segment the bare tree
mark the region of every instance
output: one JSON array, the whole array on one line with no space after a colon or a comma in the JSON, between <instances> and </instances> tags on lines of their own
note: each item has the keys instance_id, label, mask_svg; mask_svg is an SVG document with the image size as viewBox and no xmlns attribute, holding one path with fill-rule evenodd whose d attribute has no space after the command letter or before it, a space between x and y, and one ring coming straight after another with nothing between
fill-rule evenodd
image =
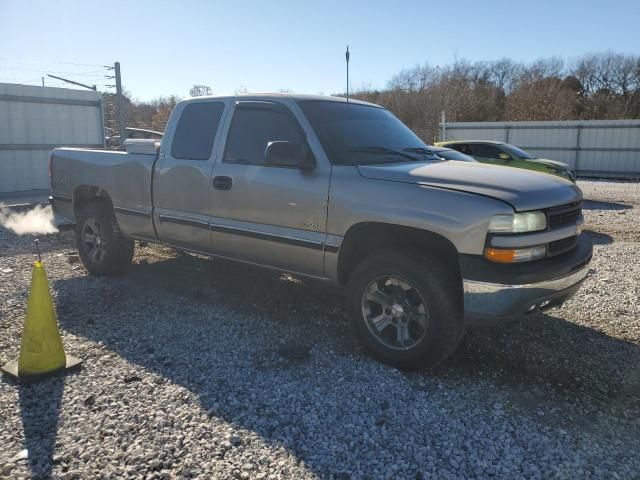
<instances>
[{"instance_id":1,"label":"bare tree","mask_svg":"<svg viewBox=\"0 0 640 480\"><path fill-rule=\"evenodd\" d=\"M548 77L522 84L511 93L506 100L504 114L504 119L509 120L567 120L574 117L577 92L561 79L557 77Z\"/></svg>"},{"instance_id":2,"label":"bare tree","mask_svg":"<svg viewBox=\"0 0 640 480\"><path fill-rule=\"evenodd\" d=\"M582 86L582 114L589 118L637 118L640 114L640 57L611 53L589 55L579 59L573 69L573 74L580 82Z\"/></svg>"},{"instance_id":3,"label":"bare tree","mask_svg":"<svg viewBox=\"0 0 640 480\"><path fill-rule=\"evenodd\" d=\"M498 60L473 63L457 58L452 64L436 67L426 64L403 70L393 76L384 90L361 89L353 96L384 105L427 141L433 141L437 134L441 111L445 110L449 119L457 121L542 120L640 118L640 57L610 53L585 55L570 67L559 57L543 58L526 65L504 57Z\"/></svg>"},{"instance_id":4,"label":"bare tree","mask_svg":"<svg viewBox=\"0 0 640 480\"><path fill-rule=\"evenodd\" d=\"M208 86L204 85L193 85L191 89L190 90L190 96L195 97L212 95L213 93L212 89Z\"/></svg>"},{"instance_id":5,"label":"bare tree","mask_svg":"<svg viewBox=\"0 0 640 480\"><path fill-rule=\"evenodd\" d=\"M523 73L524 67L523 65L508 58L503 58L493 62L488 62L486 66L489 74L489 81L497 87L503 90L507 94L511 93L516 87Z\"/></svg>"}]
</instances>

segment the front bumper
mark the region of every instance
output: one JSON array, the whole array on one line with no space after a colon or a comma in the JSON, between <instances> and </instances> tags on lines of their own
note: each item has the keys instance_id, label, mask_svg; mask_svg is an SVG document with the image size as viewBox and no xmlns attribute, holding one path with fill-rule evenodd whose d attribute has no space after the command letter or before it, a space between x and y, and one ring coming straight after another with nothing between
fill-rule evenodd
<instances>
[{"instance_id":1,"label":"front bumper","mask_svg":"<svg viewBox=\"0 0 640 480\"><path fill-rule=\"evenodd\" d=\"M529 272L522 271L525 264L520 264L517 271L504 271L504 278L497 280L496 268L491 268L489 272L482 273L476 268L470 271L467 264L467 276L463 267L463 278L465 317L466 323L497 323L518 318L529 313L563 303L577 291L589 272L589 264L592 254L591 242L582 234L579 243L575 250L551 259L531 263Z\"/></svg>"}]
</instances>

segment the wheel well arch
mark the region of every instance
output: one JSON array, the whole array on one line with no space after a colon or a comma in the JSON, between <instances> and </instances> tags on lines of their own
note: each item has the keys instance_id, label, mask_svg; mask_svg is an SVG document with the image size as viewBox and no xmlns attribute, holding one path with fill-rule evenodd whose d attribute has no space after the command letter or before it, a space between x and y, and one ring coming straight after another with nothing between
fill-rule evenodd
<instances>
[{"instance_id":1,"label":"wheel well arch","mask_svg":"<svg viewBox=\"0 0 640 480\"><path fill-rule=\"evenodd\" d=\"M438 260L451 266L451 271L459 280L460 272L458 260L458 251L451 241L439 234L426 230L417 228L377 222L363 222L350 227L345 236L341 245L338 256L338 282L343 285L348 283L351 274L357 265L370 254L382 249L395 247L406 248L416 248L433 255Z\"/></svg>"},{"instance_id":2,"label":"wheel well arch","mask_svg":"<svg viewBox=\"0 0 640 480\"><path fill-rule=\"evenodd\" d=\"M99 187L88 185L82 185L75 188L72 199L74 215L77 217L78 213L89 204L96 201L104 203L107 208L113 209L113 203L108 193Z\"/></svg>"}]
</instances>

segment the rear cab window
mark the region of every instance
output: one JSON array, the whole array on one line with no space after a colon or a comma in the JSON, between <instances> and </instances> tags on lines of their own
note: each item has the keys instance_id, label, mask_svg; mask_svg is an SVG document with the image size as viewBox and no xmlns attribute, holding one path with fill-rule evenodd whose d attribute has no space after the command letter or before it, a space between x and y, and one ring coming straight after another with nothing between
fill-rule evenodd
<instances>
[{"instance_id":1,"label":"rear cab window","mask_svg":"<svg viewBox=\"0 0 640 480\"><path fill-rule=\"evenodd\" d=\"M177 159L192 160L208 160L211 155L215 138L225 106L223 102L199 102L188 104L182 112L174 134L171 149L171 156Z\"/></svg>"}]
</instances>

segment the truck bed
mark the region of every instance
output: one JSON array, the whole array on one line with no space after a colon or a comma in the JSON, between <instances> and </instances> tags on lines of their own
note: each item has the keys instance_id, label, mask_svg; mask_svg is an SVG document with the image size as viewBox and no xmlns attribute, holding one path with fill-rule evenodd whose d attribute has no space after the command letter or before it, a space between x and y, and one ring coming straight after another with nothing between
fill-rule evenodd
<instances>
[{"instance_id":1,"label":"truck bed","mask_svg":"<svg viewBox=\"0 0 640 480\"><path fill-rule=\"evenodd\" d=\"M85 189L103 189L109 193L117 219L123 230L130 234L151 239L155 237L152 220L152 206L151 187L153 167L158 155L140 154L109 150L70 148L57 148L52 151L50 159L51 194L59 212L71 220L75 221L75 211L77 207L77 194Z\"/></svg>"}]
</instances>

